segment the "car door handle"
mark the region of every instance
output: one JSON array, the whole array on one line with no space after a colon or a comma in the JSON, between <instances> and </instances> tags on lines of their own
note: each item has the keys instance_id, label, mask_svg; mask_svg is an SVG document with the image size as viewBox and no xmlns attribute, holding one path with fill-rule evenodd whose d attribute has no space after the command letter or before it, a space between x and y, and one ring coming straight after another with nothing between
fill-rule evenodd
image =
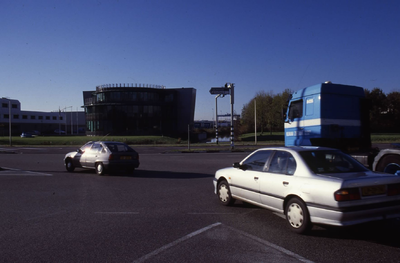
<instances>
[{"instance_id":1,"label":"car door handle","mask_svg":"<svg viewBox=\"0 0 400 263\"><path fill-rule=\"evenodd\" d=\"M260 178L258 177L254 177L254 180L258 180Z\"/></svg>"},{"instance_id":2,"label":"car door handle","mask_svg":"<svg viewBox=\"0 0 400 263\"><path fill-rule=\"evenodd\" d=\"M283 185L286 186L290 185L289 184L289 182L283 181Z\"/></svg>"}]
</instances>

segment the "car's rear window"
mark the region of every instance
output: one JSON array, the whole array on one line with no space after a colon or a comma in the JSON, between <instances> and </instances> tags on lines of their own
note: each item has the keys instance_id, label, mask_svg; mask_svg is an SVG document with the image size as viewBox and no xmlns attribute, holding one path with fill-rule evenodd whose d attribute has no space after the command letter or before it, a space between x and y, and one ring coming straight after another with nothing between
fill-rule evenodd
<instances>
[{"instance_id":1,"label":"car's rear window","mask_svg":"<svg viewBox=\"0 0 400 263\"><path fill-rule=\"evenodd\" d=\"M110 151L114 153L119 152L131 152L134 150L128 146L129 145L114 143L106 143L106 145Z\"/></svg>"},{"instance_id":2,"label":"car's rear window","mask_svg":"<svg viewBox=\"0 0 400 263\"><path fill-rule=\"evenodd\" d=\"M339 151L322 151L303 151L299 153L302 157L307 165L313 172L317 174L332 173L337 173L360 172L369 170L361 164L350 156L343 153Z\"/></svg>"}]
</instances>

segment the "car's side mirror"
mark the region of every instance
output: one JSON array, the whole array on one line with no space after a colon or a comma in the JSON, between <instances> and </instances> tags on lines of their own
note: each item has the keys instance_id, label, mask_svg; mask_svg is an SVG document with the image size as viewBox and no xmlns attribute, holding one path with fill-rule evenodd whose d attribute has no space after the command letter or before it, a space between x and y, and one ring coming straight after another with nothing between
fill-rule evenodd
<instances>
[{"instance_id":1,"label":"car's side mirror","mask_svg":"<svg viewBox=\"0 0 400 263\"><path fill-rule=\"evenodd\" d=\"M78 149L77 152L81 154L84 152L80 149Z\"/></svg>"},{"instance_id":2,"label":"car's side mirror","mask_svg":"<svg viewBox=\"0 0 400 263\"><path fill-rule=\"evenodd\" d=\"M233 164L233 168L237 168L243 170L247 170L248 168L249 167L245 164L243 164L243 165L238 162L236 162Z\"/></svg>"}]
</instances>

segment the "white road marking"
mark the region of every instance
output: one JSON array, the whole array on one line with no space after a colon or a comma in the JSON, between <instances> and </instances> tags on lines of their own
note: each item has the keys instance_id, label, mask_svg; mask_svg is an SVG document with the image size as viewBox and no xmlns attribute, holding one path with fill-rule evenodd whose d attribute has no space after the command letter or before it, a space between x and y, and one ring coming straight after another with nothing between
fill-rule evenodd
<instances>
[{"instance_id":1,"label":"white road marking","mask_svg":"<svg viewBox=\"0 0 400 263\"><path fill-rule=\"evenodd\" d=\"M138 212L95 212L95 214L108 214L123 215L135 215L140 213Z\"/></svg>"},{"instance_id":2,"label":"white road marking","mask_svg":"<svg viewBox=\"0 0 400 263\"><path fill-rule=\"evenodd\" d=\"M213 213L209 212L211 213L205 212L195 212L193 213L188 213L188 215L235 215L235 213Z\"/></svg>"},{"instance_id":3,"label":"white road marking","mask_svg":"<svg viewBox=\"0 0 400 263\"><path fill-rule=\"evenodd\" d=\"M152 252L134 261L134 263L138 263L143 262L155 256L168 249L177 245L182 242L187 240L204 232L208 230L217 226L221 225L222 224L218 222L191 233L179 239L160 248L155 250Z\"/></svg>"},{"instance_id":4,"label":"white road marking","mask_svg":"<svg viewBox=\"0 0 400 263\"><path fill-rule=\"evenodd\" d=\"M189 239L198 235L215 227L222 225L222 223L218 222L213 224L191 233L177 240L157 249L150 253L132 262L137 263L144 262L157 255ZM268 246L302 262L313 263L313 262L291 251L267 241L237 229L225 225L223 226L239 234L251 239L264 245Z\"/></svg>"},{"instance_id":5,"label":"white road marking","mask_svg":"<svg viewBox=\"0 0 400 263\"><path fill-rule=\"evenodd\" d=\"M224 226L231 230L247 237L254 240L255 241L265 245L273 248L279 251L300 261L309 263L313 263L313 261L311 261L291 251L267 241L260 238L247 233L237 229L228 226Z\"/></svg>"},{"instance_id":6,"label":"white road marking","mask_svg":"<svg viewBox=\"0 0 400 263\"><path fill-rule=\"evenodd\" d=\"M2 168L6 170L0 170L0 176L11 176L9 175L16 176L52 176L54 175L50 174L38 172L29 171L12 168L2 167Z\"/></svg>"}]
</instances>

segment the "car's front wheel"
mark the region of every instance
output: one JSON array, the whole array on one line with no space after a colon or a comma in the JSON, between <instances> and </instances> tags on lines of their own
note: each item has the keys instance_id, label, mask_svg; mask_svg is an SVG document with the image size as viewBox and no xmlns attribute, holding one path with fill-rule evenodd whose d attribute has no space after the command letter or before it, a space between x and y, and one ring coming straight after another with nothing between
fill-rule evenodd
<instances>
[{"instance_id":1,"label":"car's front wheel","mask_svg":"<svg viewBox=\"0 0 400 263\"><path fill-rule=\"evenodd\" d=\"M235 199L232 198L229 185L227 181L223 180L224 181L219 182L217 188L217 194L220 201L223 205L228 206L233 204L235 200Z\"/></svg>"},{"instance_id":2,"label":"car's front wheel","mask_svg":"<svg viewBox=\"0 0 400 263\"><path fill-rule=\"evenodd\" d=\"M291 229L295 232L301 234L306 234L312 227L308 210L306 206L303 201L298 198L294 197L288 201L285 211L286 219Z\"/></svg>"},{"instance_id":3,"label":"car's front wheel","mask_svg":"<svg viewBox=\"0 0 400 263\"><path fill-rule=\"evenodd\" d=\"M67 159L65 164L66 166L66 170L69 172L73 172L75 168L71 160L69 159Z\"/></svg>"},{"instance_id":4,"label":"car's front wheel","mask_svg":"<svg viewBox=\"0 0 400 263\"><path fill-rule=\"evenodd\" d=\"M100 163L96 163L95 168L97 174L99 175L103 175L105 171L103 163L99 162Z\"/></svg>"}]
</instances>

